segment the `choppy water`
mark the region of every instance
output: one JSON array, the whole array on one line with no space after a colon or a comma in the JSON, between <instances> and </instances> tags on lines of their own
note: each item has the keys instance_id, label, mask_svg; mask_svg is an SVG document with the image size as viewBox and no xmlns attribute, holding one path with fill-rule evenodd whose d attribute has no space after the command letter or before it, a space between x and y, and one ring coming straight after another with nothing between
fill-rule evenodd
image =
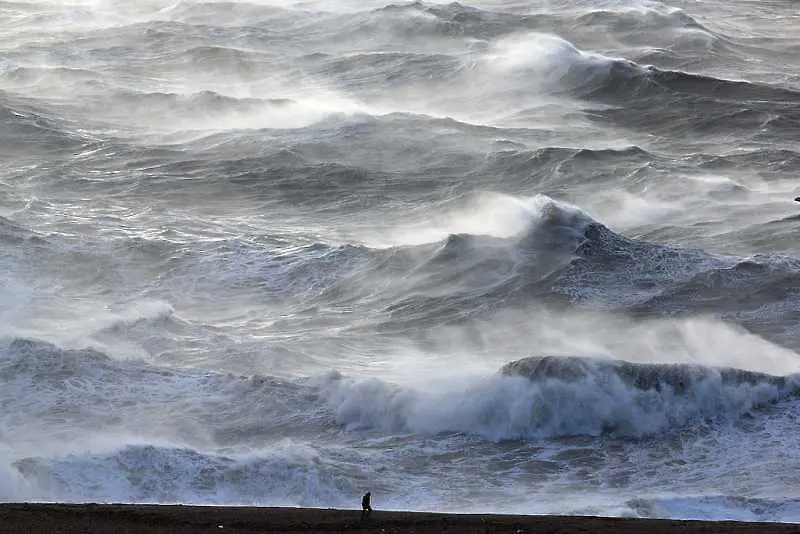
<instances>
[{"instance_id":1,"label":"choppy water","mask_svg":"<svg viewBox=\"0 0 800 534\"><path fill-rule=\"evenodd\" d=\"M375 508L800 521L800 358L800 205L791 200L800 193L800 13L793 1L479 1L467 3L349 1L0 1L0 500L199 503L357 507L362 492L371 489Z\"/></svg>"}]
</instances>

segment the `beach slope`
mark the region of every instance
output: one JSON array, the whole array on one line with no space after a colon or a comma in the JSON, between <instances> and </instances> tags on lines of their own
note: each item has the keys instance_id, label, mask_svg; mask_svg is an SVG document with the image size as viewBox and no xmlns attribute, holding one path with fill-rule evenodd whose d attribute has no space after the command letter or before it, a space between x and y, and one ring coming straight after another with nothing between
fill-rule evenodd
<instances>
[{"instance_id":1,"label":"beach slope","mask_svg":"<svg viewBox=\"0 0 800 534\"><path fill-rule=\"evenodd\" d=\"M120 533L163 533L182 534L210 532L223 533L278 532L290 533L299 532L409 533L532 533L541 534L608 533L620 534L646 532L651 534L734 533L800 533L800 525L768 523L718 522L555 516L469 515L389 511L376 511L370 520L361 522L359 510L328 510L324 509L135 505L1 504L0 509L0 533Z\"/></svg>"}]
</instances>

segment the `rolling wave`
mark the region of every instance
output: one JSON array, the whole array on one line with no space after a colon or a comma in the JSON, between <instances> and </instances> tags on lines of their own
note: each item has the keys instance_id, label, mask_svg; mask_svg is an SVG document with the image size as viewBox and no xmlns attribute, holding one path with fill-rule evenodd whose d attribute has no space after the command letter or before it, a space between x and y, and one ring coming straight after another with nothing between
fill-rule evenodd
<instances>
[{"instance_id":1,"label":"rolling wave","mask_svg":"<svg viewBox=\"0 0 800 534\"><path fill-rule=\"evenodd\" d=\"M325 435L333 422L350 430L432 434L444 432L466 433L493 440L549 438L578 435L642 436L738 418L799 394L800 384L796 375L782 377L734 369L720 369L684 364L642 364L585 358L551 357L528 358L506 364L496 376L486 376L437 387L437 391L392 385L379 379L352 379L335 373L295 382L260 376L248 377L161 369L136 361L116 361L93 349L66 350L47 343L16 338L3 348L0 373L9 388L19 394L3 419L7 425L24 413L49 428L50 432L66 437L73 433L123 428L154 440L178 440L199 445L236 443L243 434L268 440L283 435L293 425L301 424L294 436ZM39 393L35 397L28 394L33 382ZM202 421L203 433L198 434L195 426ZM35 430L28 420L26 433ZM201 398L196 395L201 389L208 393ZM174 416L184 421L175 427Z\"/></svg>"}]
</instances>

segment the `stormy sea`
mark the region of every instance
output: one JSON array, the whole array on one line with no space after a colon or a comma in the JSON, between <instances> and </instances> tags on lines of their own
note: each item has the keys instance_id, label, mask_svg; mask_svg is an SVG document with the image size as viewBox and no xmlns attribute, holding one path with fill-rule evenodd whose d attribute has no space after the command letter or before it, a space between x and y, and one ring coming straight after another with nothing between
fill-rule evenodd
<instances>
[{"instance_id":1,"label":"stormy sea","mask_svg":"<svg viewBox=\"0 0 800 534\"><path fill-rule=\"evenodd\" d=\"M752 520L800 522L800 203L800 10L793 0L502 0L390 2L386 0L2 0L0 12L0 501L163 503L356 508L367 490L376 509Z\"/></svg>"}]
</instances>

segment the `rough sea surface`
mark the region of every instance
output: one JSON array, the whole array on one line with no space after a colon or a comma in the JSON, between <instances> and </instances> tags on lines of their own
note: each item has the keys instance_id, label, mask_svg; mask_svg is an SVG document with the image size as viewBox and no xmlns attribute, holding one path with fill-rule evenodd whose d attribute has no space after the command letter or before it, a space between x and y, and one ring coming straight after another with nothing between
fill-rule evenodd
<instances>
[{"instance_id":1,"label":"rough sea surface","mask_svg":"<svg viewBox=\"0 0 800 534\"><path fill-rule=\"evenodd\" d=\"M800 5L790 0L575 0L388 3L374 0L242 1L0 0L0 500L243 504L357 508L362 493L371 490L375 509L618 515L657 517L800 521L800 206Z\"/></svg>"}]
</instances>

